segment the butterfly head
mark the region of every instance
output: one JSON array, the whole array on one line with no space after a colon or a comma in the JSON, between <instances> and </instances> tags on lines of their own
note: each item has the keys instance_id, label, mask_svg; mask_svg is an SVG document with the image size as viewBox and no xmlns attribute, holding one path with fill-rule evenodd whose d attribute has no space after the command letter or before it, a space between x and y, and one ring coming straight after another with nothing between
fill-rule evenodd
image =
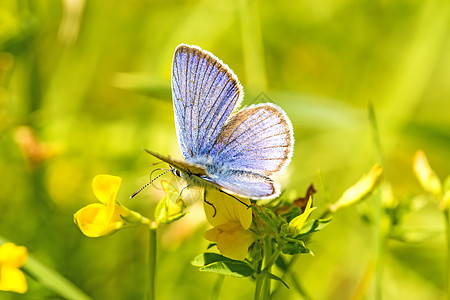
<instances>
[{"instance_id":1,"label":"butterfly head","mask_svg":"<svg viewBox=\"0 0 450 300\"><path fill-rule=\"evenodd\" d=\"M171 166L169 167L171 167L170 170L172 173L173 174L178 177L182 177L182 175L181 171Z\"/></svg>"}]
</instances>

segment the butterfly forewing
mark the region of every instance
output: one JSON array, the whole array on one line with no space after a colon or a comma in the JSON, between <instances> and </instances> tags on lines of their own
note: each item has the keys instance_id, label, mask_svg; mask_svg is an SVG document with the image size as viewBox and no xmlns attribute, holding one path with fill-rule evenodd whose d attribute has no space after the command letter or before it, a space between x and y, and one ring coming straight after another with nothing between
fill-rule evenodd
<instances>
[{"instance_id":1,"label":"butterfly forewing","mask_svg":"<svg viewBox=\"0 0 450 300\"><path fill-rule=\"evenodd\" d=\"M242 93L242 88L233 72L214 55L198 47L180 44L175 51L172 67L172 87L176 129L178 140L185 159L204 155L208 153L234 107L241 101Z\"/></svg>"}]
</instances>

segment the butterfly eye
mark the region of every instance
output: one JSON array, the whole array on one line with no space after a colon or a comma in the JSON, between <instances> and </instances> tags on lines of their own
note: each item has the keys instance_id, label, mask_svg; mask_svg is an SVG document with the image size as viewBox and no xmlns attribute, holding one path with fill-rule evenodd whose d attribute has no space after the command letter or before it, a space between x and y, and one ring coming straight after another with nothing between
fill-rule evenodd
<instances>
[{"instance_id":1,"label":"butterfly eye","mask_svg":"<svg viewBox=\"0 0 450 300\"><path fill-rule=\"evenodd\" d=\"M178 177L181 177L181 173L178 169L172 168L171 170L174 175Z\"/></svg>"}]
</instances>

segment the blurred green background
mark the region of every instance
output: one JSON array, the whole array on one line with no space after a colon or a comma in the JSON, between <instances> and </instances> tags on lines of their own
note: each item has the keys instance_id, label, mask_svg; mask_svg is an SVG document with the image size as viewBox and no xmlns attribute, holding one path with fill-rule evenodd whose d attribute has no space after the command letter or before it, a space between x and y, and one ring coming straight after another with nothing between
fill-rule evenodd
<instances>
[{"instance_id":1,"label":"blurred green background","mask_svg":"<svg viewBox=\"0 0 450 300\"><path fill-rule=\"evenodd\" d=\"M140 150L144 147L181 158L174 130L170 85L171 60L174 49L181 42L198 45L212 52L232 68L241 80L246 93L244 105L260 100L262 92L287 112L293 123L296 141L293 160L286 173L278 178L290 193L303 194L312 181L319 190L314 202L320 212L327 204L317 174L319 169L326 182L330 199L335 200L379 159L368 116L368 105L372 102L377 118L386 180L392 184L395 196L403 202L422 191L412 172L412 159L416 150L423 149L441 180L450 173L450 75L449 2L412 0L266 1L247 0L219 1L86 1L80 0L50 1L2 0L0 9L0 236L27 247L32 256L62 274L95 299L143 299L146 293L148 232L145 228L127 229L103 238L85 238L73 222L73 213L83 206L96 201L91 189L91 180L96 174L107 173L125 178L118 197L125 205L150 217L161 190L149 188L131 201L128 196L147 182L155 160ZM370 269L375 257L375 230L361 216L372 208L370 202L341 211L329 225L316 235L310 246L316 256L302 255L295 265L295 273L313 299L360 299L358 293L367 284L365 299L375 299ZM207 228L202 213L194 210L182 225L163 226L159 232L159 255L157 275L157 295L159 299L208 299L216 279L215 275L200 272L189 263L191 259L205 250L208 244L201 236ZM442 233L421 243L410 244L390 240L387 244L382 290L384 299L438 299L444 295L446 247ZM443 231L444 223L436 202L422 201L419 210L414 210L403 219L405 228ZM225 278L221 299L248 299L253 297L254 286L251 280ZM28 277L29 291L24 296L0 292L0 299L58 299L56 295ZM283 290L278 299L302 299L292 290Z\"/></svg>"}]
</instances>

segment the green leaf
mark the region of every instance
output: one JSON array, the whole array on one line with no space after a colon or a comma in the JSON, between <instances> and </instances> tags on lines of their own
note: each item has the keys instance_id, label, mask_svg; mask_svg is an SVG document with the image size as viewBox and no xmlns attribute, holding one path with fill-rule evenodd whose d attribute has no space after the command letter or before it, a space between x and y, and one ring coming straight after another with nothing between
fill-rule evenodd
<instances>
[{"instance_id":1,"label":"green leaf","mask_svg":"<svg viewBox=\"0 0 450 300\"><path fill-rule=\"evenodd\" d=\"M233 262L216 262L208 265L199 269L201 271L214 273L233 277L240 278L248 277L254 274L254 270L247 264L241 261L235 261Z\"/></svg>"},{"instance_id":2,"label":"green leaf","mask_svg":"<svg viewBox=\"0 0 450 300\"><path fill-rule=\"evenodd\" d=\"M302 253L310 253L310 250L306 247L305 243L301 240L294 239L290 238L285 238L286 241L282 249L283 254L294 255Z\"/></svg>"},{"instance_id":3,"label":"green leaf","mask_svg":"<svg viewBox=\"0 0 450 300\"><path fill-rule=\"evenodd\" d=\"M322 229L328 225L328 224L332 219L332 217L325 219L316 219L308 221L303 227L301 232L300 233L301 236L322 230Z\"/></svg>"},{"instance_id":4,"label":"green leaf","mask_svg":"<svg viewBox=\"0 0 450 300\"><path fill-rule=\"evenodd\" d=\"M282 283L285 287L289 289L289 286L279 277L269 272L265 271L264 270L263 274L271 279L276 280Z\"/></svg>"},{"instance_id":5,"label":"green leaf","mask_svg":"<svg viewBox=\"0 0 450 300\"><path fill-rule=\"evenodd\" d=\"M194 258L191 262L192 265L198 267L203 267L209 264L219 261L232 261L232 260L223 256L219 254L215 253L206 252L201 254Z\"/></svg>"},{"instance_id":6,"label":"green leaf","mask_svg":"<svg viewBox=\"0 0 450 300\"><path fill-rule=\"evenodd\" d=\"M207 246L207 250L211 249L212 248L218 244L216 243L211 243Z\"/></svg>"},{"instance_id":7,"label":"green leaf","mask_svg":"<svg viewBox=\"0 0 450 300\"><path fill-rule=\"evenodd\" d=\"M287 271L289 266L288 265L285 260L283 256L279 255L276 261L275 264L281 271L285 272Z\"/></svg>"},{"instance_id":8,"label":"green leaf","mask_svg":"<svg viewBox=\"0 0 450 300\"><path fill-rule=\"evenodd\" d=\"M200 267L199 271L209 272L224 275L235 277L239 278L248 277L254 274L254 270L246 263L242 261L234 260L230 259L219 254L213 253L203 253L195 258L192 262L193 266Z\"/></svg>"},{"instance_id":9,"label":"green leaf","mask_svg":"<svg viewBox=\"0 0 450 300\"><path fill-rule=\"evenodd\" d=\"M257 206L259 207L253 206L252 205L253 210L259 218L260 217L263 221L273 232L277 233L278 231L279 225L281 225L281 220L279 220L277 216L269 209L263 207Z\"/></svg>"}]
</instances>

